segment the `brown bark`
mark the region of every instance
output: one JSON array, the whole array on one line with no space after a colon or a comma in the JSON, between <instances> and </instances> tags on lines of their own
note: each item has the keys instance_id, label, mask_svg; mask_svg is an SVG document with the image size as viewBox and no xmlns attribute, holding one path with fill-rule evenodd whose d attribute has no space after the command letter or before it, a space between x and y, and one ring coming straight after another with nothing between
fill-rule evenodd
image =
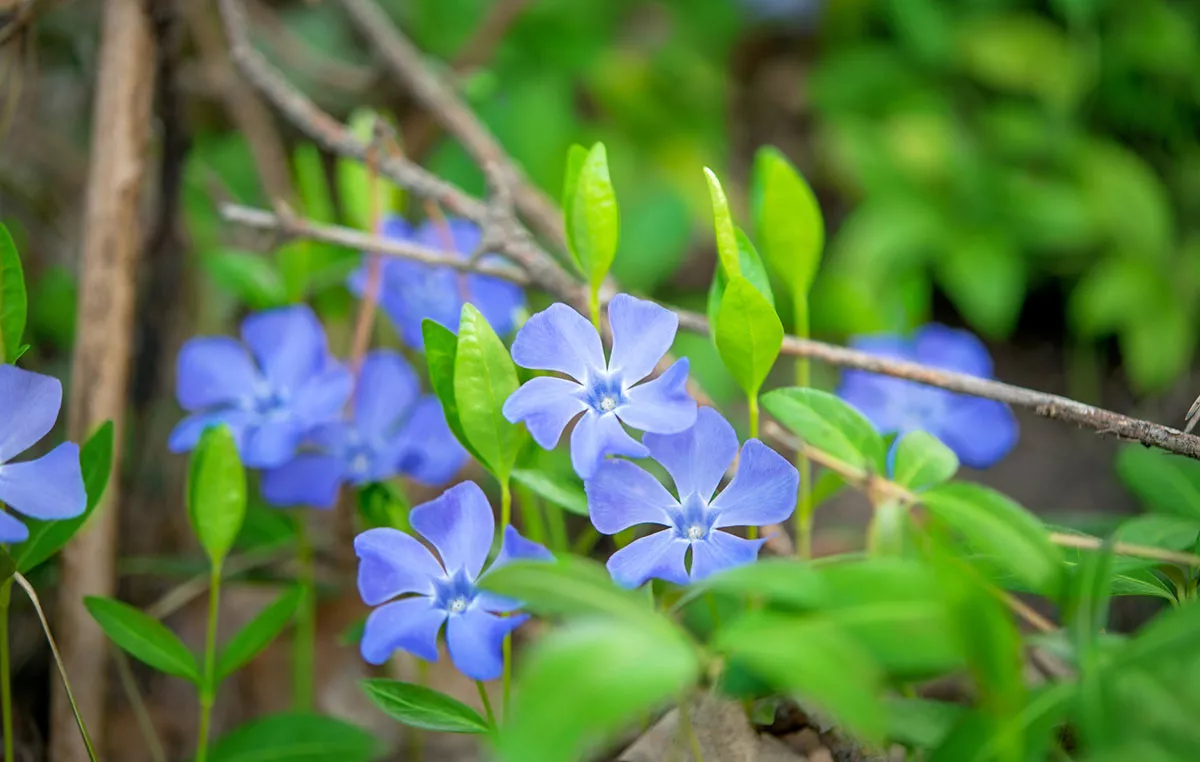
<instances>
[{"instance_id":1,"label":"brown bark","mask_svg":"<svg viewBox=\"0 0 1200 762\"><path fill-rule=\"evenodd\" d=\"M130 363L135 297L136 262L142 239L139 209L147 161L147 146L156 62L153 22L143 0L108 0L105 7L98 66L80 281L77 332L68 409L69 438L82 442L96 425L111 418L117 430L114 473L104 501L85 529L63 550L58 630L63 657L82 713L99 748L103 748L108 660L106 639L81 604L85 596L114 594L119 465ZM70 706L55 679L51 721L51 759L55 762L86 762L87 755L75 728Z\"/></svg>"}]
</instances>

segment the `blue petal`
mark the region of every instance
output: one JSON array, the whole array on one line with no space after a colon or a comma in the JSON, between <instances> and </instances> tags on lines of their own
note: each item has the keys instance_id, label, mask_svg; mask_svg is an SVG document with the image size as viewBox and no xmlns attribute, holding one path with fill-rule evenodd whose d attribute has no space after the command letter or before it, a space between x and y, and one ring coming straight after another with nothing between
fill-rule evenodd
<instances>
[{"instance_id":1,"label":"blue petal","mask_svg":"<svg viewBox=\"0 0 1200 762\"><path fill-rule=\"evenodd\" d=\"M622 420L637 429L650 432L669 434L683 431L694 425L698 406L686 389L689 362L687 358L681 358L657 378L629 389L626 393L628 401L615 411Z\"/></svg>"},{"instance_id":2,"label":"blue petal","mask_svg":"<svg viewBox=\"0 0 1200 762\"><path fill-rule=\"evenodd\" d=\"M357 430L368 438L383 437L393 433L397 424L416 401L420 393L420 385L416 373L401 354L387 350L378 350L370 353L363 359L354 393L354 420Z\"/></svg>"},{"instance_id":3,"label":"blue petal","mask_svg":"<svg viewBox=\"0 0 1200 762\"><path fill-rule=\"evenodd\" d=\"M330 509L335 508L344 476L344 469L341 461L329 455L302 454L282 466L264 471L262 475L261 486L263 497L269 504L279 507L309 506Z\"/></svg>"},{"instance_id":4,"label":"blue petal","mask_svg":"<svg viewBox=\"0 0 1200 762\"><path fill-rule=\"evenodd\" d=\"M608 313L613 335L613 344L608 369L612 374L618 374L628 383L633 383L648 376L671 347L678 329L678 318L676 314L651 301L641 300L625 294L618 294L610 301Z\"/></svg>"},{"instance_id":5,"label":"blue petal","mask_svg":"<svg viewBox=\"0 0 1200 762\"><path fill-rule=\"evenodd\" d=\"M576 424L571 437L571 454L573 467L580 478L586 480L591 478L600 462L608 455L622 455L632 457L647 457L649 453L645 446L630 437L614 414L599 415L593 410L588 410Z\"/></svg>"},{"instance_id":6,"label":"blue petal","mask_svg":"<svg viewBox=\"0 0 1200 762\"><path fill-rule=\"evenodd\" d=\"M212 426L225 425L229 427L232 434L239 445L239 452L241 452L246 429L250 424L251 417L246 411L235 409L227 409L187 416L175 426L168 438L168 449L175 454L191 451L198 443L203 431Z\"/></svg>"},{"instance_id":7,"label":"blue petal","mask_svg":"<svg viewBox=\"0 0 1200 762\"><path fill-rule=\"evenodd\" d=\"M993 363L986 346L972 333L938 324L930 324L922 328L915 336L915 360L920 363L963 373L989 378L993 376Z\"/></svg>"},{"instance_id":8,"label":"blue petal","mask_svg":"<svg viewBox=\"0 0 1200 762\"><path fill-rule=\"evenodd\" d=\"M951 406L949 416L934 433L957 454L963 464L976 469L988 468L1007 455L1018 441L1019 429L1015 416L1007 406L997 401L955 394L956 400Z\"/></svg>"},{"instance_id":9,"label":"blue petal","mask_svg":"<svg viewBox=\"0 0 1200 762\"><path fill-rule=\"evenodd\" d=\"M611 459L600 464L592 478L585 482L589 515L596 529L603 534L611 535L640 524L654 524L670 526L672 521L668 511L678 509L679 503L649 472L626 460Z\"/></svg>"},{"instance_id":10,"label":"blue petal","mask_svg":"<svg viewBox=\"0 0 1200 762\"><path fill-rule=\"evenodd\" d=\"M882 434L900 430L906 427L908 419L904 413L906 400L914 391L915 384L909 381L858 371L850 371L843 374L842 381L835 394L862 413Z\"/></svg>"},{"instance_id":11,"label":"blue petal","mask_svg":"<svg viewBox=\"0 0 1200 762\"><path fill-rule=\"evenodd\" d=\"M685 556L690 543L676 536L672 530L664 530L636 540L610 557L607 567L615 582L627 588L637 588L649 579L656 578L682 585L688 584L688 574L684 565Z\"/></svg>"},{"instance_id":12,"label":"blue petal","mask_svg":"<svg viewBox=\"0 0 1200 762\"><path fill-rule=\"evenodd\" d=\"M465 288L464 276L447 267L434 267L416 262L393 259L386 263L380 298L381 303L407 345L423 350L422 320L429 319L453 331L457 332Z\"/></svg>"},{"instance_id":13,"label":"blue petal","mask_svg":"<svg viewBox=\"0 0 1200 762\"><path fill-rule=\"evenodd\" d=\"M364 532L355 537L354 548L360 562L357 579L360 596L367 605L377 605L400 595L413 593L431 595L434 590L434 580L442 578L446 573L429 550L414 537L393 528L376 528Z\"/></svg>"},{"instance_id":14,"label":"blue petal","mask_svg":"<svg viewBox=\"0 0 1200 762\"><path fill-rule=\"evenodd\" d=\"M562 303L557 303L531 317L517 334L512 347L513 360L519 366L532 369L557 371L570 376L581 383L585 383L590 374L605 373L606 366L600 337L593 326L579 313Z\"/></svg>"},{"instance_id":15,"label":"blue petal","mask_svg":"<svg viewBox=\"0 0 1200 762\"><path fill-rule=\"evenodd\" d=\"M41 458L31 461L0 465L0 501L19 513L43 520L56 520L78 516L86 509L87 499L80 464L78 446L72 443L63 443Z\"/></svg>"},{"instance_id":16,"label":"blue petal","mask_svg":"<svg viewBox=\"0 0 1200 762\"><path fill-rule=\"evenodd\" d=\"M440 555L446 570L451 574L460 569L465 570L471 579L477 578L487 557L493 538L495 521L492 509L483 492L474 482L466 481L452 487L437 498L413 509L410 514L410 525L434 546Z\"/></svg>"},{"instance_id":17,"label":"blue petal","mask_svg":"<svg viewBox=\"0 0 1200 762\"><path fill-rule=\"evenodd\" d=\"M754 562L765 539L747 540L725 532L713 530L705 540L696 542L692 546L691 581L700 581L719 571Z\"/></svg>"},{"instance_id":18,"label":"blue petal","mask_svg":"<svg viewBox=\"0 0 1200 762\"><path fill-rule=\"evenodd\" d=\"M430 249L467 255L473 253L478 246L481 239L480 228L470 220L452 217L436 221L428 220L422 224L415 234L413 241Z\"/></svg>"},{"instance_id":19,"label":"blue petal","mask_svg":"<svg viewBox=\"0 0 1200 762\"><path fill-rule=\"evenodd\" d=\"M62 385L57 379L21 369L12 365L0 364L0 463L20 454L43 438L53 427L61 407Z\"/></svg>"},{"instance_id":20,"label":"blue petal","mask_svg":"<svg viewBox=\"0 0 1200 762\"><path fill-rule=\"evenodd\" d=\"M737 472L733 480L710 505L716 516L714 528L737 526L760 526L784 521L795 510L799 479L798 471L790 462L757 439L751 439L743 446Z\"/></svg>"},{"instance_id":21,"label":"blue petal","mask_svg":"<svg viewBox=\"0 0 1200 762\"><path fill-rule=\"evenodd\" d=\"M327 354L325 333L315 314L306 304L260 312L250 316L242 324L242 337L252 351L264 375L274 390L296 390L315 374L323 370Z\"/></svg>"},{"instance_id":22,"label":"blue petal","mask_svg":"<svg viewBox=\"0 0 1200 762\"><path fill-rule=\"evenodd\" d=\"M447 643L452 661L463 674L474 680L486 681L500 678L503 670L502 645L505 636L529 618L524 616L499 617L474 607L461 614L450 617L447 623Z\"/></svg>"},{"instance_id":23,"label":"blue petal","mask_svg":"<svg viewBox=\"0 0 1200 762\"><path fill-rule=\"evenodd\" d=\"M203 337L189 340L182 347L177 358L176 379L176 395L180 406L189 411L197 411L222 406L232 405L244 399L253 399L257 387L263 380L245 346L231 337Z\"/></svg>"},{"instance_id":24,"label":"blue petal","mask_svg":"<svg viewBox=\"0 0 1200 762\"><path fill-rule=\"evenodd\" d=\"M505 400L502 411L505 418L512 423L525 422L534 440L545 449L551 449L556 446L566 425L588 406L579 396L583 388L573 381L555 377L536 377L525 383Z\"/></svg>"},{"instance_id":25,"label":"blue petal","mask_svg":"<svg viewBox=\"0 0 1200 762\"><path fill-rule=\"evenodd\" d=\"M361 654L368 663L378 665L384 664L396 650L403 650L429 662L436 662L438 658L437 635L446 617L445 611L433 607L431 598L421 596L401 600L382 606L371 613L367 619L361 643Z\"/></svg>"},{"instance_id":26,"label":"blue petal","mask_svg":"<svg viewBox=\"0 0 1200 762\"><path fill-rule=\"evenodd\" d=\"M524 291L517 284L498 278L474 274L467 276L468 289L471 295L470 301L477 307L498 335L505 336L511 332L515 324L517 312L525 305ZM483 259L488 262L491 257Z\"/></svg>"},{"instance_id":27,"label":"blue petal","mask_svg":"<svg viewBox=\"0 0 1200 762\"><path fill-rule=\"evenodd\" d=\"M29 534L28 529L21 521L9 514L0 508L0 543L16 543L23 542L28 539Z\"/></svg>"},{"instance_id":28,"label":"blue petal","mask_svg":"<svg viewBox=\"0 0 1200 762\"><path fill-rule=\"evenodd\" d=\"M251 468L274 468L282 465L294 457L306 432L306 427L298 421L290 419L278 421L247 427L240 445L240 452L244 465Z\"/></svg>"},{"instance_id":29,"label":"blue petal","mask_svg":"<svg viewBox=\"0 0 1200 762\"><path fill-rule=\"evenodd\" d=\"M503 567L513 561L554 561L554 555L543 546L521 536L512 525L505 528L501 549L497 557L489 567L487 573ZM505 613L518 609L522 604L515 600L486 591L479 590L476 597L476 605L486 611L492 612Z\"/></svg>"},{"instance_id":30,"label":"blue petal","mask_svg":"<svg viewBox=\"0 0 1200 762\"><path fill-rule=\"evenodd\" d=\"M444 411L436 397L427 394L419 400L413 408L397 441L396 470L427 486L440 486L453 479L469 459L469 455L453 434L446 420Z\"/></svg>"},{"instance_id":31,"label":"blue petal","mask_svg":"<svg viewBox=\"0 0 1200 762\"><path fill-rule=\"evenodd\" d=\"M336 362L329 362L321 372L315 374L299 387L289 405L291 412L307 427L341 418L343 410L353 391L353 378L348 369Z\"/></svg>"},{"instance_id":32,"label":"blue petal","mask_svg":"<svg viewBox=\"0 0 1200 762\"><path fill-rule=\"evenodd\" d=\"M387 214L380 224L380 235L389 239L403 241L411 240L415 233L413 226L405 219L400 216L392 214Z\"/></svg>"},{"instance_id":33,"label":"blue petal","mask_svg":"<svg viewBox=\"0 0 1200 762\"><path fill-rule=\"evenodd\" d=\"M701 407L694 426L682 432L674 434L659 434L647 433L642 440L654 459L664 466L673 479L680 499L685 500L689 495L696 494L707 503L736 457L738 450L738 437L732 426L713 408Z\"/></svg>"}]
</instances>

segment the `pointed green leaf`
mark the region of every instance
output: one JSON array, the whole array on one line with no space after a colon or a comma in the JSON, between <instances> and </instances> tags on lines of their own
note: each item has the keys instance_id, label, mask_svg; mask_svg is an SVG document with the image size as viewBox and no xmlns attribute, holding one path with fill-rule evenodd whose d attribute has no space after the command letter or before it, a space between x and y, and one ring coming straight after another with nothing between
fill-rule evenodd
<instances>
[{"instance_id":1,"label":"pointed green leaf","mask_svg":"<svg viewBox=\"0 0 1200 762\"><path fill-rule=\"evenodd\" d=\"M564 212L564 225L568 247L581 273L587 278L591 272L588 263L584 258L587 252L581 252L576 244L575 222L575 197L580 175L589 153L585 147L573 143L568 152L562 198L562 208Z\"/></svg>"},{"instance_id":2,"label":"pointed green leaf","mask_svg":"<svg viewBox=\"0 0 1200 762\"><path fill-rule=\"evenodd\" d=\"M885 449L882 437L870 422L854 408L836 396L819 390L792 387L774 390L763 396L762 405L783 425L810 445L856 468L882 471Z\"/></svg>"},{"instance_id":3,"label":"pointed green leaf","mask_svg":"<svg viewBox=\"0 0 1200 762\"><path fill-rule=\"evenodd\" d=\"M454 393L459 421L465 438L484 466L502 482L507 479L524 442L524 428L508 422L502 414L503 403L519 386L515 367L506 347L479 311L469 303L462 308L454 368Z\"/></svg>"},{"instance_id":4,"label":"pointed green leaf","mask_svg":"<svg viewBox=\"0 0 1200 762\"><path fill-rule=\"evenodd\" d=\"M473 709L451 697L430 688L394 680L378 678L362 680L360 684L370 700L390 717L408 726L428 731L471 734L486 733L491 729L489 723Z\"/></svg>"},{"instance_id":5,"label":"pointed green leaf","mask_svg":"<svg viewBox=\"0 0 1200 762\"><path fill-rule=\"evenodd\" d=\"M697 650L676 631L628 626L624 623L594 619L573 623L550 634L528 654L519 674L511 716L501 731L496 745L499 759L505 762L555 762L586 758L587 747L677 697L687 694L701 676Z\"/></svg>"},{"instance_id":6,"label":"pointed green leaf","mask_svg":"<svg viewBox=\"0 0 1200 762\"><path fill-rule=\"evenodd\" d=\"M311 143L302 143L293 151L292 162L300 199L305 216L318 222L333 223L337 220L329 186L321 155L316 145Z\"/></svg>"},{"instance_id":7,"label":"pointed green leaf","mask_svg":"<svg viewBox=\"0 0 1200 762\"><path fill-rule=\"evenodd\" d=\"M793 295L807 294L820 264L825 236L822 215L815 195L804 179L780 152L772 147L762 147L756 155L754 166L754 202L756 231L768 262Z\"/></svg>"},{"instance_id":8,"label":"pointed green leaf","mask_svg":"<svg viewBox=\"0 0 1200 762\"><path fill-rule=\"evenodd\" d=\"M410 530L409 513L412 507L407 497L396 483L392 481L369 483L360 487L357 494L357 503L366 528L390 527L404 531Z\"/></svg>"},{"instance_id":9,"label":"pointed green leaf","mask_svg":"<svg viewBox=\"0 0 1200 762\"><path fill-rule=\"evenodd\" d=\"M87 506L83 514L77 517L56 521L27 520L29 531L29 538L14 549L18 570L25 574L46 560L61 549L88 519L98 505L108 483L112 468L114 444L114 429L112 421L105 421L92 435L83 446L80 452L81 469L87 498Z\"/></svg>"},{"instance_id":10,"label":"pointed green leaf","mask_svg":"<svg viewBox=\"0 0 1200 762\"><path fill-rule=\"evenodd\" d=\"M204 254L201 259L201 265L219 286L254 310L268 309L285 305L289 300L289 294L281 276L269 259L261 255L236 251L212 251ZM294 242L291 246L302 242Z\"/></svg>"},{"instance_id":11,"label":"pointed green leaf","mask_svg":"<svg viewBox=\"0 0 1200 762\"><path fill-rule=\"evenodd\" d=\"M893 481L913 490L919 490L942 483L951 479L958 470L959 462L955 453L933 435L923 431L913 431L903 436L896 447L895 461Z\"/></svg>"},{"instance_id":12,"label":"pointed green leaf","mask_svg":"<svg viewBox=\"0 0 1200 762\"><path fill-rule=\"evenodd\" d=\"M706 167L704 172L708 186L713 209L718 258L727 278L742 275L739 259L739 251L734 223L728 200L720 181L712 170Z\"/></svg>"},{"instance_id":13,"label":"pointed green leaf","mask_svg":"<svg viewBox=\"0 0 1200 762\"><path fill-rule=\"evenodd\" d=\"M220 566L237 537L245 517L247 501L245 473L238 452L236 443L228 427L223 425L205 429L191 458L188 479L188 515L198 539L214 566Z\"/></svg>"},{"instance_id":14,"label":"pointed green leaf","mask_svg":"<svg viewBox=\"0 0 1200 762\"><path fill-rule=\"evenodd\" d=\"M196 659L179 638L159 621L120 601L110 598L89 596L84 599L84 604L90 614L112 642L132 656L161 672L184 678L198 685L202 680Z\"/></svg>"},{"instance_id":15,"label":"pointed green leaf","mask_svg":"<svg viewBox=\"0 0 1200 762\"><path fill-rule=\"evenodd\" d=\"M922 501L931 515L948 525L965 538L974 551L984 556L1034 591L1055 597L1061 591L1063 560L1060 551L1050 540L1048 532L1040 520L1008 497L981 485L965 483L950 483L935 487L922 495Z\"/></svg>"},{"instance_id":16,"label":"pointed green leaf","mask_svg":"<svg viewBox=\"0 0 1200 762\"><path fill-rule=\"evenodd\" d=\"M25 328L27 312L27 300L22 265L14 242L5 226L0 222L0 361L15 363L21 353L21 339Z\"/></svg>"},{"instance_id":17,"label":"pointed green leaf","mask_svg":"<svg viewBox=\"0 0 1200 762\"><path fill-rule=\"evenodd\" d=\"M341 208L347 224L359 230L370 231L372 226L371 213L372 208L371 195L373 187L365 162L340 156L335 163L335 172ZM367 108L360 108L351 113L348 130L362 143L369 146L372 140L375 120L384 117ZM387 214L400 207L403 195L395 185L385 178L377 176L374 185L380 196L378 210L380 214Z\"/></svg>"},{"instance_id":18,"label":"pointed green leaf","mask_svg":"<svg viewBox=\"0 0 1200 762\"><path fill-rule=\"evenodd\" d=\"M582 482L572 476L562 475L529 469L517 469L512 472L512 479L531 490L540 497L572 513L585 517L589 515L587 499Z\"/></svg>"},{"instance_id":19,"label":"pointed green leaf","mask_svg":"<svg viewBox=\"0 0 1200 762\"><path fill-rule=\"evenodd\" d=\"M568 183L575 182L569 193L570 206L566 208L569 218L566 226L571 239L571 247L590 285L595 289L602 283L612 265L618 246L620 219L616 195L610 178L605 146L597 142L588 152L573 179L571 173L576 172L577 152L573 151L568 158Z\"/></svg>"},{"instance_id":20,"label":"pointed green leaf","mask_svg":"<svg viewBox=\"0 0 1200 762\"><path fill-rule=\"evenodd\" d=\"M724 293L718 315L715 344L726 367L749 397L755 397L777 358L783 342L784 332L782 325L771 304L745 277L735 276L730 281Z\"/></svg>"},{"instance_id":21,"label":"pointed green leaf","mask_svg":"<svg viewBox=\"0 0 1200 762\"><path fill-rule=\"evenodd\" d=\"M1130 445L1121 449L1116 459L1116 470L1121 479L1152 511L1200 519L1200 462L1182 456L1170 454L1156 449L1148 449L1140 445Z\"/></svg>"},{"instance_id":22,"label":"pointed green leaf","mask_svg":"<svg viewBox=\"0 0 1200 762\"><path fill-rule=\"evenodd\" d=\"M745 232L737 227L736 232L741 273L767 300L774 309L775 300L767 271L757 251ZM708 294L707 310L710 326L710 334L715 336L719 309L728 281L723 268L718 262Z\"/></svg>"},{"instance_id":23,"label":"pointed green leaf","mask_svg":"<svg viewBox=\"0 0 1200 762\"><path fill-rule=\"evenodd\" d=\"M455 396L455 369L458 346L458 336L452 331L427 317L422 322L422 330L425 346L426 362L432 388L442 405L447 422L452 432L458 440L471 454L476 460L482 463L483 459L474 449L462 428Z\"/></svg>"},{"instance_id":24,"label":"pointed green leaf","mask_svg":"<svg viewBox=\"0 0 1200 762\"><path fill-rule=\"evenodd\" d=\"M348 762L368 762L379 757L378 743L372 735L358 726L324 715L296 712L265 717L239 727L218 740L209 754L210 762Z\"/></svg>"},{"instance_id":25,"label":"pointed green leaf","mask_svg":"<svg viewBox=\"0 0 1200 762\"><path fill-rule=\"evenodd\" d=\"M232 674L253 659L270 645L273 640L290 624L304 594L303 588L296 585L282 594L273 602L266 607L224 645L217 657L216 670L218 682Z\"/></svg>"}]
</instances>

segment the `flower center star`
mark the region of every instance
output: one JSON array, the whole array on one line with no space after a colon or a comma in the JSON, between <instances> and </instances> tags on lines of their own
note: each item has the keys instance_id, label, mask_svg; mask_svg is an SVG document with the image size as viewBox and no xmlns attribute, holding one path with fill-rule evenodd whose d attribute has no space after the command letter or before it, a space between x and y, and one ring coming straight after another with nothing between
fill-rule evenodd
<instances>
[{"instance_id":1,"label":"flower center star","mask_svg":"<svg viewBox=\"0 0 1200 762\"><path fill-rule=\"evenodd\" d=\"M465 613L476 596L476 589L464 570L460 569L447 577L434 581L434 605L452 615Z\"/></svg>"},{"instance_id":2,"label":"flower center star","mask_svg":"<svg viewBox=\"0 0 1200 762\"><path fill-rule=\"evenodd\" d=\"M691 542L700 542L707 539L712 529L716 516L696 494L688 496L674 517L676 536Z\"/></svg>"},{"instance_id":3,"label":"flower center star","mask_svg":"<svg viewBox=\"0 0 1200 762\"><path fill-rule=\"evenodd\" d=\"M448 607L449 613L461 613L466 610L468 603L465 597L459 596L450 601Z\"/></svg>"},{"instance_id":4,"label":"flower center star","mask_svg":"<svg viewBox=\"0 0 1200 762\"><path fill-rule=\"evenodd\" d=\"M585 401L597 412L601 414L611 413L626 400L620 379L615 376L598 376L591 379Z\"/></svg>"}]
</instances>

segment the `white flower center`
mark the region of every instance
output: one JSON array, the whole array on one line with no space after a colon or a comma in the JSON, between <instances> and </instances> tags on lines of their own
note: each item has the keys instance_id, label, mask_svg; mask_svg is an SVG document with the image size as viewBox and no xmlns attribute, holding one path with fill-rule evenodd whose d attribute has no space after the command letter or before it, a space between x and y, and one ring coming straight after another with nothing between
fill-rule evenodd
<instances>
[{"instance_id":1,"label":"white flower center","mask_svg":"<svg viewBox=\"0 0 1200 762\"><path fill-rule=\"evenodd\" d=\"M450 600L448 608L451 613L461 613L466 610L468 604L464 596L460 596Z\"/></svg>"},{"instance_id":2,"label":"white flower center","mask_svg":"<svg viewBox=\"0 0 1200 762\"><path fill-rule=\"evenodd\" d=\"M706 529L700 525L696 524L691 526L687 529L687 538L693 541L703 539L706 534Z\"/></svg>"},{"instance_id":3,"label":"white flower center","mask_svg":"<svg viewBox=\"0 0 1200 762\"><path fill-rule=\"evenodd\" d=\"M600 401L600 407L603 412L610 412L614 410L617 404L615 397L606 394Z\"/></svg>"},{"instance_id":4,"label":"white flower center","mask_svg":"<svg viewBox=\"0 0 1200 762\"><path fill-rule=\"evenodd\" d=\"M366 454L359 453L353 460L351 464L351 470L357 474L365 474L368 468L369 462Z\"/></svg>"}]
</instances>

